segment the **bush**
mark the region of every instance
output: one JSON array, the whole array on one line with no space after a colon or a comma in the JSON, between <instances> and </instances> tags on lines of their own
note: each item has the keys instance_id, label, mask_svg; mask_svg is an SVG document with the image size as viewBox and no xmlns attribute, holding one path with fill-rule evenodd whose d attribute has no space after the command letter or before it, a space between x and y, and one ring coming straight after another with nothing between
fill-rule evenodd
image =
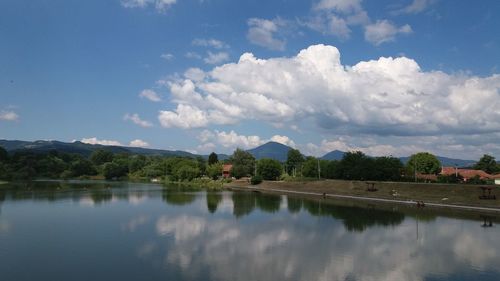
<instances>
[{"instance_id":1,"label":"bush","mask_svg":"<svg viewBox=\"0 0 500 281\"><path fill-rule=\"evenodd\" d=\"M262 183L263 180L261 176L259 175L255 175L257 176L253 176L251 179L251 184L253 185L257 185L261 183Z\"/></svg>"},{"instance_id":2,"label":"bush","mask_svg":"<svg viewBox=\"0 0 500 281\"><path fill-rule=\"evenodd\" d=\"M263 179L268 180L277 180L281 176L282 168L282 167L279 161L272 159L262 159L258 161L257 166L257 174L261 176L262 176Z\"/></svg>"}]
</instances>

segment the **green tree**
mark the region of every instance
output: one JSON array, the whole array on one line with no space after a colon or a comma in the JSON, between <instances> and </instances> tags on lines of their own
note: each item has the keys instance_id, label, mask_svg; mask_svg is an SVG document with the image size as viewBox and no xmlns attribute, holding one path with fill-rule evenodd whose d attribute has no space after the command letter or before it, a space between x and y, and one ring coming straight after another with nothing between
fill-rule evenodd
<instances>
[{"instance_id":1,"label":"green tree","mask_svg":"<svg viewBox=\"0 0 500 281\"><path fill-rule=\"evenodd\" d=\"M199 171L201 175L205 175L206 174L206 170L207 162L203 157L199 156L197 156L196 159L198 166Z\"/></svg>"},{"instance_id":2,"label":"green tree","mask_svg":"<svg viewBox=\"0 0 500 281\"><path fill-rule=\"evenodd\" d=\"M97 172L95 168L89 160L85 159L79 159L71 164L71 175L75 177L78 177L84 175L93 175L97 174Z\"/></svg>"},{"instance_id":3,"label":"green tree","mask_svg":"<svg viewBox=\"0 0 500 281\"><path fill-rule=\"evenodd\" d=\"M198 177L200 173L200 170L196 167L191 166L187 165L182 165L176 172L176 176L178 180L185 181L183 180L189 181L193 180L193 179Z\"/></svg>"},{"instance_id":4,"label":"green tree","mask_svg":"<svg viewBox=\"0 0 500 281\"><path fill-rule=\"evenodd\" d=\"M113 179L118 179L123 177L127 175L128 171L128 167L127 163L119 162L114 162L116 161L112 162L108 162L103 165L103 173L104 177L108 180Z\"/></svg>"},{"instance_id":5,"label":"green tree","mask_svg":"<svg viewBox=\"0 0 500 281\"><path fill-rule=\"evenodd\" d=\"M223 165L223 164L219 162L215 162L217 163L209 164L207 167L206 171L208 176L214 180L216 180L222 175Z\"/></svg>"},{"instance_id":6,"label":"green tree","mask_svg":"<svg viewBox=\"0 0 500 281\"><path fill-rule=\"evenodd\" d=\"M397 181L401 179L401 175L404 167L402 163L398 158L392 157L377 157L374 161L374 167L373 180L392 181Z\"/></svg>"},{"instance_id":7,"label":"green tree","mask_svg":"<svg viewBox=\"0 0 500 281\"><path fill-rule=\"evenodd\" d=\"M253 175L254 171L255 163L255 158L248 152L237 148L233 154L230 158L229 162L233 165L231 173L235 178L240 178L245 176L249 176Z\"/></svg>"},{"instance_id":8,"label":"green tree","mask_svg":"<svg viewBox=\"0 0 500 281\"><path fill-rule=\"evenodd\" d=\"M8 153L4 148L0 146L0 162L7 162L8 160Z\"/></svg>"},{"instance_id":9,"label":"green tree","mask_svg":"<svg viewBox=\"0 0 500 281\"><path fill-rule=\"evenodd\" d=\"M494 173L499 171L497 163L494 157L487 154L484 154L480 159L474 166L473 168L477 170L482 170L490 174Z\"/></svg>"},{"instance_id":10,"label":"green tree","mask_svg":"<svg viewBox=\"0 0 500 281\"><path fill-rule=\"evenodd\" d=\"M295 177L302 164L304 163L305 159L304 157L299 150L295 149L291 149L288 151L286 165L287 169L287 173Z\"/></svg>"},{"instance_id":11,"label":"green tree","mask_svg":"<svg viewBox=\"0 0 500 281\"><path fill-rule=\"evenodd\" d=\"M218 162L218 155L214 152L213 152L209 155L208 160L208 165L214 164Z\"/></svg>"},{"instance_id":12,"label":"green tree","mask_svg":"<svg viewBox=\"0 0 500 281\"><path fill-rule=\"evenodd\" d=\"M338 175L341 179L352 180L370 180L374 178L375 160L367 156L361 151L353 151L345 153L338 166Z\"/></svg>"},{"instance_id":13,"label":"green tree","mask_svg":"<svg viewBox=\"0 0 500 281\"><path fill-rule=\"evenodd\" d=\"M426 152L420 152L412 155L407 163L406 168L408 174L412 176L416 170L417 173L428 174L435 174L439 173L441 168L441 164L439 160L433 154Z\"/></svg>"},{"instance_id":14,"label":"green tree","mask_svg":"<svg viewBox=\"0 0 500 281\"><path fill-rule=\"evenodd\" d=\"M265 158L266 159L262 159L257 162L257 175L261 175L264 180L276 180L281 176L282 168L282 167L279 161L273 159Z\"/></svg>"},{"instance_id":15,"label":"green tree","mask_svg":"<svg viewBox=\"0 0 500 281\"><path fill-rule=\"evenodd\" d=\"M113 153L109 151L102 149L100 149L93 152L90 157L90 161L96 165L101 165L105 163L113 161Z\"/></svg>"}]
</instances>

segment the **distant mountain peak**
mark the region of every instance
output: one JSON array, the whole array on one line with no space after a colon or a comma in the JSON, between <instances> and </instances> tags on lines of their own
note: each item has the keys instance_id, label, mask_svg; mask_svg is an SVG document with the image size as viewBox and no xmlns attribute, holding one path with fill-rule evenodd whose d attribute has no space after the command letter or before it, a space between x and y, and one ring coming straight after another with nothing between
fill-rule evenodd
<instances>
[{"instance_id":1,"label":"distant mountain peak","mask_svg":"<svg viewBox=\"0 0 500 281\"><path fill-rule=\"evenodd\" d=\"M274 159L283 162L287 160L288 155L288 151L292 148L284 144L272 141L266 143L252 149L246 150L251 154L257 159L268 158Z\"/></svg>"}]
</instances>

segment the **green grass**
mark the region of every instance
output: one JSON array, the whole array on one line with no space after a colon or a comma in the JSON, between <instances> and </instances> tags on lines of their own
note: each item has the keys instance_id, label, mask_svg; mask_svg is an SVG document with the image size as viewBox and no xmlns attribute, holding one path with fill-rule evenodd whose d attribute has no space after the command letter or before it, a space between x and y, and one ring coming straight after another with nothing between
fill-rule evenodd
<instances>
[{"instance_id":1,"label":"green grass","mask_svg":"<svg viewBox=\"0 0 500 281\"><path fill-rule=\"evenodd\" d=\"M327 180L317 180L315 181L292 181L272 182L266 181L258 186L263 189L269 188L332 194L357 196L401 200L409 200L448 204L464 205L500 208L500 186L492 185L492 193L497 196L498 200L480 200L478 196L483 193L478 185L454 184L448 184L393 182L375 182L375 188L378 190L374 192L367 191L367 186L365 182L359 181ZM237 185L236 182L231 185Z\"/></svg>"}]
</instances>

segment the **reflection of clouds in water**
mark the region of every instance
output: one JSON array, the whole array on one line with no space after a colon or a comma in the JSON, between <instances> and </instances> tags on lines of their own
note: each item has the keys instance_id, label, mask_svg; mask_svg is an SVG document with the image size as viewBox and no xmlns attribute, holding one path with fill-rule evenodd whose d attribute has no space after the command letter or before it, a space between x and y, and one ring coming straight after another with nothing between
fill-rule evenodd
<instances>
[{"instance_id":1,"label":"reflection of clouds in water","mask_svg":"<svg viewBox=\"0 0 500 281\"><path fill-rule=\"evenodd\" d=\"M180 241L188 240L196 237L203 231L206 225L206 221L202 218L198 217L190 217L186 215L182 215L174 218L170 218L167 216L163 216L159 218L156 224L156 229L159 236L165 236L170 234L174 234L175 240Z\"/></svg>"},{"instance_id":2,"label":"reflection of clouds in water","mask_svg":"<svg viewBox=\"0 0 500 281\"><path fill-rule=\"evenodd\" d=\"M2 219L0 219L0 233L8 233L12 228L11 224L7 221Z\"/></svg>"},{"instance_id":3,"label":"reflection of clouds in water","mask_svg":"<svg viewBox=\"0 0 500 281\"><path fill-rule=\"evenodd\" d=\"M130 232L134 232L136 229L138 227L149 222L150 219L149 216L143 215L141 216L135 217L131 219L128 223L124 224L122 224L122 229L127 230Z\"/></svg>"},{"instance_id":4,"label":"reflection of clouds in water","mask_svg":"<svg viewBox=\"0 0 500 281\"><path fill-rule=\"evenodd\" d=\"M162 216L156 221L156 233L160 235L173 235L175 243L165 240L169 245L163 260L169 264L176 264L185 270L185 274L196 277L209 271L211 279L220 280L349 280L424 280L430 276L445 276L462 272L471 266L483 269L500 268L500 257L497 249L495 232L481 229L476 222L464 221L459 225L453 220L447 219L426 223L420 223L419 240L416 240L416 224L414 220L408 219L398 226L386 227L379 226L370 228L362 232L348 232L341 225L330 219L315 221L309 217L307 222L294 216L286 220L256 221L243 223L232 219L209 219L199 216L183 215L177 216Z\"/></svg>"},{"instance_id":5,"label":"reflection of clouds in water","mask_svg":"<svg viewBox=\"0 0 500 281\"><path fill-rule=\"evenodd\" d=\"M128 198L128 202L133 205L137 205L141 204L147 200L147 197L142 195L131 193Z\"/></svg>"},{"instance_id":6,"label":"reflection of clouds in water","mask_svg":"<svg viewBox=\"0 0 500 281\"><path fill-rule=\"evenodd\" d=\"M80 206L93 207L94 207L95 204L93 199L89 197L83 197L81 198L80 198L78 202Z\"/></svg>"}]
</instances>

